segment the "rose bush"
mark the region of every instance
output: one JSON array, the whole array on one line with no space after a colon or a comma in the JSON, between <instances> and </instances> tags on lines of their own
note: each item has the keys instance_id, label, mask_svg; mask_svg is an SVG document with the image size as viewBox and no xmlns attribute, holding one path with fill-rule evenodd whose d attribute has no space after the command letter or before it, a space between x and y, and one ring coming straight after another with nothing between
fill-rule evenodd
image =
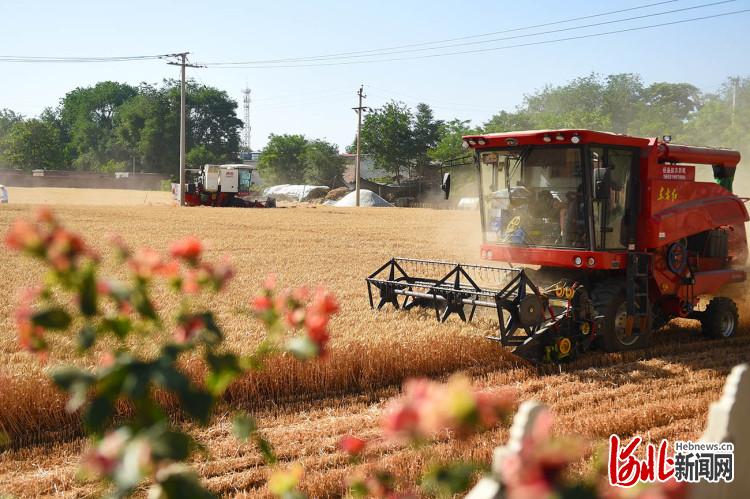
<instances>
[{"instance_id":1,"label":"rose bush","mask_svg":"<svg viewBox=\"0 0 750 499\"><path fill-rule=\"evenodd\" d=\"M95 444L82 460L82 468L90 478L109 484L112 496L123 497L145 486L150 497L212 497L186 462L200 446L175 421L165 393L172 395L184 418L200 424L207 424L218 401L234 380L250 369L261 369L268 356L287 352L304 361L328 355L330 317L340 310L334 295L322 288L277 289L277 278L271 274L263 281L261 293L250 301L253 315L264 324L267 334L250 355L238 355L225 348L222 331L213 313L201 306L203 293L220 293L235 273L228 259L217 263L204 260L204 244L192 235L172 244L167 255L150 248L131 248L118 235L109 239L119 261L128 271L128 282L99 276L100 256L78 235L67 230L48 209L40 209L33 220L15 220L5 237L7 247L41 260L49 270L42 285L22 291L15 317L20 347L47 360L49 334L73 334L80 354L94 356L93 349L103 337L113 338L115 347L98 354L95 368L60 367L52 371L52 381L68 393L67 411L79 413ZM355 497L403 498L424 495L451 496L466 491L480 474L491 471L486 463L442 462L431 457L429 442L440 439L465 439L505 422L515 406L516 397L510 390L477 391L467 377L455 376L443 383L425 379L407 380L400 396L389 402L381 420L382 438L397 445L412 445L423 450L427 466L418 489L399 490L398 479L390 470L375 468L367 474L354 474L347 481L349 494ZM635 497L682 498L687 488L673 483L626 490L609 487L601 472L573 480L569 468L584 457L586 444L579 439L553 437L551 413L544 413L518 451L505 457L497 471L503 497ZM275 466L268 483L270 493L285 499L299 499L304 470L298 465L280 468L272 447L250 415L237 414L232 425L237 438L252 442L269 465ZM170 318L152 301L152 287L161 280L181 298ZM355 463L362 462L371 443L355 435L343 435L338 446ZM156 355L139 354L128 348L127 338L133 334L145 335L159 347ZM180 359L190 356L201 359L206 367L205 379L192 379L181 369Z\"/></svg>"}]
</instances>

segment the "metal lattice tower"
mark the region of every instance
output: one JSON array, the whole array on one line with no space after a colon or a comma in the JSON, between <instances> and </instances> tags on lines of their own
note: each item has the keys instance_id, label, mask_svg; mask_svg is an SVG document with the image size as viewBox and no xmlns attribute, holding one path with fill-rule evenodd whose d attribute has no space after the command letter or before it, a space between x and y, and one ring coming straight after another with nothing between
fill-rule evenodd
<instances>
[{"instance_id":1,"label":"metal lattice tower","mask_svg":"<svg viewBox=\"0 0 750 499\"><path fill-rule=\"evenodd\" d=\"M242 90L243 95L244 119L244 135L243 146L248 152L252 152L251 145L251 137L250 114L251 93L251 89L246 87L246 88Z\"/></svg>"}]
</instances>

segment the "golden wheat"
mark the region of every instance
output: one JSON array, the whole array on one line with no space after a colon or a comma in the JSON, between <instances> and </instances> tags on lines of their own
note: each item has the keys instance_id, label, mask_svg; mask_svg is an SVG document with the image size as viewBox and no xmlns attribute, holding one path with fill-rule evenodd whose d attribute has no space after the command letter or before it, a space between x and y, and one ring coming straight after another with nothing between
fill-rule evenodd
<instances>
[{"instance_id":1,"label":"golden wheat","mask_svg":"<svg viewBox=\"0 0 750 499\"><path fill-rule=\"evenodd\" d=\"M225 293L205 304L216 311L232 348L248 352L263 334L261 326L247 315L248 302L267 272L278 274L281 285L323 284L334 292L342 303L342 312L332 320L331 356L319 362L304 365L283 356L271 361L264 372L250 374L231 387L216 419L208 428L193 428L194 436L208 447L209 457L198 457L195 465L212 490L226 495L266 496L265 480L269 472L252 446L238 444L231 434L230 412L236 408L253 409L283 462L300 461L305 467L304 489L313 497L342 494L345 475L374 465L352 466L336 448L336 441L346 432L374 439L384 399L396 394L401 380L412 375L438 376L459 370L468 371L481 386L514 386L521 399L535 398L551 405L557 415L557 429L603 441L611 432L655 438L696 438L703 426L709 402L716 399L730 367L748 358L750 339L746 334L724 342L707 342L688 327L675 326L660 335L652 351L621 354L589 354L559 372L554 369L534 370L482 336L491 331L491 324L466 325L454 319L440 325L427 312L370 311L363 278L393 255L453 260L475 260L478 252L478 218L476 214L412 209L344 209L309 207L257 210L197 208L181 209L169 206L57 206L56 211L66 225L84 235L105 257L104 273L119 274L102 239L105 233L119 232L132 244L164 249L170 241L191 233L209 242L208 258L230 255L239 273ZM12 318L16 289L37 282L43 270L35 262L3 251L0 262L5 284L0 301L0 428L11 437L13 448L0 454L1 491L22 497L50 494L77 496L96 494L96 486L76 479L77 457L87 443L77 439L78 420L64 411L64 397L51 387L44 374L58 362L92 363L96 357L79 359L71 354L54 354L46 366L17 349ZM492 448L505 440L508 429L501 428L465 443L442 441L419 453L377 440L367 448L366 458L410 478L417 476L428 456L490 459ZM31 215L30 206L7 205L0 209L0 230L15 217ZM155 296L162 310L168 311L178 300L164 289ZM52 340L55 349L75 350L70 339L59 335ZM201 376L201 365L189 361L185 367L196 377ZM148 349L150 345L136 343L132 346Z\"/></svg>"}]
</instances>

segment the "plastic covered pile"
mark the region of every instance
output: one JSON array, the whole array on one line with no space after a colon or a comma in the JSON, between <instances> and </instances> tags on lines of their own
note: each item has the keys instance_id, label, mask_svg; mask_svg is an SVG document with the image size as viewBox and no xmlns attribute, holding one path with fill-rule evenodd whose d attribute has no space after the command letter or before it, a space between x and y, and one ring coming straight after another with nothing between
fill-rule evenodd
<instances>
[{"instance_id":1,"label":"plastic covered pile","mask_svg":"<svg viewBox=\"0 0 750 499\"><path fill-rule=\"evenodd\" d=\"M360 191L360 206L367 207L392 207L393 205L370 190L362 189ZM356 192L353 191L348 194L335 203L333 206L340 207L356 207Z\"/></svg>"},{"instance_id":2,"label":"plastic covered pile","mask_svg":"<svg viewBox=\"0 0 750 499\"><path fill-rule=\"evenodd\" d=\"M266 188L263 192L263 196L268 197L284 197L298 201L302 201L314 197L322 197L331 189L326 186L304 185L282 184L280 185L273 186Z\"/></svg>"}]
</instances>

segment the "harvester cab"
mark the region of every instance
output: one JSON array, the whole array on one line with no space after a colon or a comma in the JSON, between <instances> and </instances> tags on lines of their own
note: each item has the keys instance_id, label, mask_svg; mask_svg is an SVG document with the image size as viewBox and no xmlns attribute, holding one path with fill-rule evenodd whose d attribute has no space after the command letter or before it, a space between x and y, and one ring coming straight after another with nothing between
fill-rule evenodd
<instances>
[{"instance_id":1,"label":"harvester cab","mask_svg":"<svg viewBox=\"0 0 750 499\"><path fill-rule=\"evenodd\" d=\"M666 141L585 130L550 130L464 136L464 146L473 152L477 179L483 241L480 251L481 259L509 266L477 265L394 258L367 278L371 306L380 308L389 302L398 308L431 307L441 321L454 313L464 320L472 320L478 307L495 308L499 327L493 338L528 360L561 362L594 346L609 352L646 348L654 331L674 317L698 319L707 336L726 338L734 335L738 325L738 311L734 301L721 295L728 285L744 281L748 251L744 224L749 218L743 200L732 193L732 180L741 156L735 151L670 144ZM712 168L714 181L696 181L696 168ZM442 184L447 197L450 191L450 176Z\"/></svg>"},{"instance_id":2,"label":"harvester cab","mask_svg":"<svg viewBox=\"0 0 750 499\"><path fill-rule=\"evenodd\" d=\"M193 177L193 181L188 183L185 198L187 204L191 206L256 207L275 207L275 200L271 198L261 201L250 198L253 181L254 166L242 164L226 164L218 165L206 164L203 168L187 170Z\"/></svg>"}]
</instances>

